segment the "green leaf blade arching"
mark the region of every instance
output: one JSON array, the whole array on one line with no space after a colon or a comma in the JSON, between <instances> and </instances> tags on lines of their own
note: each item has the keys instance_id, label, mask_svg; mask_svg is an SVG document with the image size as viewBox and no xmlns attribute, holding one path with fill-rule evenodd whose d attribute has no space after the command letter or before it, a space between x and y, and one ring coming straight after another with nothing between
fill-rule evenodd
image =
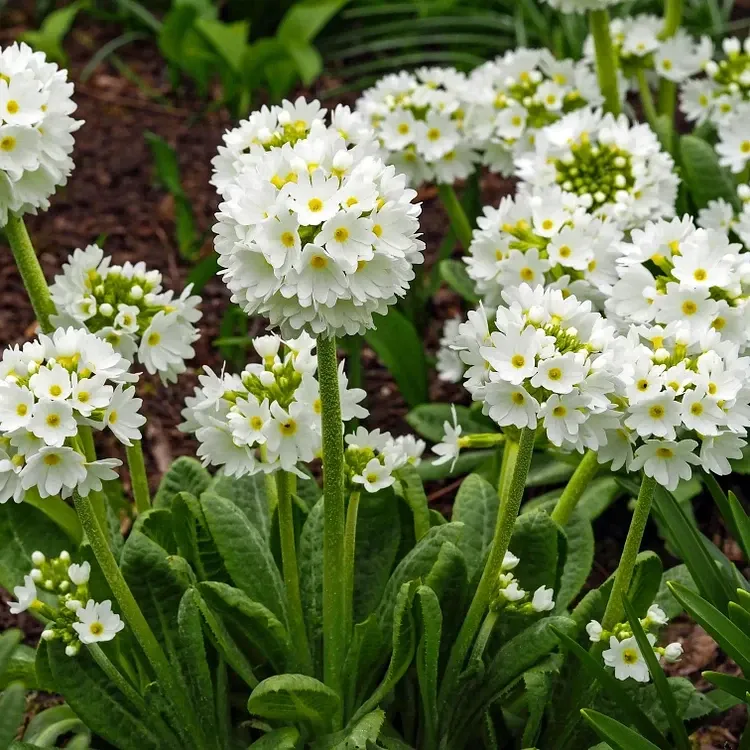
<instances>
[{"instance_id":1,"label":"green leaf blade arching","mask_svg":"<svg viewBox=\"0 0 750 750\"><path fill-rule=\"evenodd\" d=\"M195 459L183 456L178 458L172 463L160 484L154 499L154 507L169 507L174 496L179 492L183 491L188 492L197 497L208 487L211 481L211 476L201 464Z\"/></svg>"},{"instance_id":2,"label":"green leaf blade arching","mask_svg":"<svg viewBox=\"0 0 750 750\"><path fill-rule=\"evenodd\" d=\"M454 503L452 520L464 523L464 530L456 544L464 555L466 562L470 581L486 558L493 538L499 505L497 491L487 480L477 474L471 474L461 484Z\"/></svg>"}]
</instances>

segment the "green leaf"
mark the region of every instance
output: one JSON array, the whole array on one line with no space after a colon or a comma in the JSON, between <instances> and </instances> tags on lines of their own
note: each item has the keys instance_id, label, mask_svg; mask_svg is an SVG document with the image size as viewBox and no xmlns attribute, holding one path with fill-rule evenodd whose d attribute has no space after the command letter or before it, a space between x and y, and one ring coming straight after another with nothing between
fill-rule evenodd
<instances>
[{"instance_id":1,"label":"green leaf","mask_svg":"<svg viewBox=\"0 0 750 750\"><path fill-rule=\"evenodd\" d=\"M385 713L381 710L374 710L364 716L351 726L337 733L320 738L312 746L312 750L370 750L378 739L385 720Z\"/></svg>"},{"instance_id":2,"label":"green leaf","mask_svg":"<svg viewBox=\"0 0 750 750\"><path fill-rule=\"evenodd\" d=\"M472 434L492 432L497 432L496 426L479 412L464 406L441 403L432 403L430 404L421 404L410 410L406 416L406 421L420 436L434 443L442 441L445 433L444 426L447 421L451 426L453 422L452 411L454 405L457 420L464 434Z\"/></svg>"},{"instance_id":3,"label":"green leaf","mask_svg":"<svg viewBox=\"0 0 750 750\"><path fill-rule=\"evenodd\" d=\"M178 492L185 491L197 497L208 487L211 481L211 476L201 464L195 459L183 456L176 459L171 465L162 479L154 499L154 507L170 507L173 498Z\"/></svg>"},{"instance_id":4,"label":"green leaf","mask_svg":"<svg viewBox=\"0 0 750 750\"><path fill-rule=\"evenodd\" d=\"M0 633L0 678L4 675L9 664L12 656L21 641L23 634L20 630L13 628Z\"/></svg>"},{"instance_id":5,"label":"green leaf","mask_svg":"<svg viewBox=\"0 0 750 750\"><path fill-rule=\"evenodd\" d=\"M750 562L750 518L745 512L736 496L730 491L728 494L728 500L731 512L737 531L738 536L737 540L743 550L746 562Z\"/></svg>"},{"instance_id":6,"label":"green leaf","mask_svg":"<svg viewBox=\"0 0 750 750\"><path fill-rule=\"evenodd\" d=\"M631 603L624 596L623 605L635 639L646 663L658 696L667 718L673 741L680 750L691 750L691 744L681 718L678 712L677 705L672 690L641 625L639 617Z\"/></svg>"},{"instance_id":7,"label":"green leaf","mask_svg":"<svg viewBox=\"0 0 750 750\"><path fill-rule=\"evenodd\" d=\"M681 164L685 180L697 209L705 208L710 200L722 198L733 206L736 211L740 208L733 179L727 171L719 165L718 157L713 147L703 140L693 135L684 135L680 139Z\"/></svg>"},{"instance_id":8,"label":"green leaf","mask_svg":"<svg viewBox=\"0 0 750 750\"><path fill-rule=\"evenodd\" d=\"M340 709L339 696L331 689L312 677L299 674L283 674L273 676L263 681L255 688L248 701L248 710L251 714L270 720L309 725L317 734L327 730Z\"/></svg>"},{"instance_id":9,"label":"green leaf","mask_svg":"<svg viewBox=\"0 0 750 750\"><path fill-rule=\"evenodd\" d=\"M5 749L11 744L17 733L24 716L25 708L25 687L20 683L13 683L0 694L0 748Z\"/></svg>"},{"instance_id":10,"label":"green leaf","mask_svg":"<svg viewBox=\"0 0 750 750\"><path fill-rule=\"evenodd\" d=\"M438 708L437 703L437 690L442 618L440 603L437 596L429 586L420 586L416 591L415 597L419 638L416 654L416 665L423 711L425 747L437 747Z\"/></svg>"},{"instance_id":11,"label":"green leaf","mask_svg":"<svg viewBox=\"0 0 750 750\"><path fill-rule=\"evenodd\" d=\"M493 486L478 474L471 474L461 483L453 506L452 520L464 523L464 530L457 543L465 558L469 579L472 580L487 556L493 539L499 504L497 492Z\"/></svg>"},{"instance_id":12,"label":"green leaf","mask_svg":"<svg viewBox=\"0 0 750 750\"><path fill-rule=\"evenodd\" d=\"M656 554L650 551L646 551L638 554L638 563L634 570L627 596L639 616L644 616L649 606L653 603L660 586L663 570L661 560Z\"/></svg>"},{"instance_id":13,"label":"green leaf","mask_svg":"<svg viewBox=\"0 0 750 750\"><path fill-rule=\"evenodd\" d=\"M452 289L466 301L473 304L479 303L480 298L476 291L474 282L467 273L466 266L462 261L448 258L441 261L439 265L439 272L441 277L448 285Z\"/></svg>"},{"instance_id":14,"label":"green leaf","mask_svg":"<svg viewBox=\"0 0 750 750\"><path fill-rule=\"evenodd\" d=\"M750 689L750 680L740 677L732 676L722 673L711 671L704 671L701 676L721 690L732 695L744 702Z\"/></svg>"},{"instance_id":15,"label":"green leaf","mask_svg":"<svg viewBox=\"0 0 750 750\"><path fill-rule=\"evenodd\" d=\"M0 668L0 690L4 689L12 682L22 682L27 689L34 690L41 690L48 686L42 685L37 677L34 664L37 650L19 643L11 652L6 664ZM12 628L6 632L11 639L15 638L14 633L19 632ZM2 648L2 636L0 636L0 651Z\"/></svg>"},{"instance_id":16,"label":"green leaf","mask_svg":"<svg viewBox=\"0 0 750 750\"><path fill-rule=\"evenodd\" d=\"M250 750L299 750L301 737L299 731L294 727L283 727L281 728L272 730L257 740L250 746Z\"/></svg>"},{"instance_id":17,"label":"green leaf","mask_svg":"<svg viewBox=\"0 0 750 750\"><path fill-rule=\"evenodd\" d=\"M602 514L613 502L624 494L624 490L612 476L596 478L584 491L577 506L581 513L592 522Z\"/></svg>"},{"instance_id":18,"label":"green leaf","mask_svg":"<svg viewBox=\"0 0 750 750\"><path fill-rule=\"evenodd\" d=\"M35 715L28 724L23 736L24 741L38 747L55 747L58 740L64 736L72 733L83 737L89 743L91 738L90 732L83 722L73 711L70 706L64 704L49 708ZM66 748L70 748L70 742L67 742Z\"/></svg>"},{"instance_id":19,"label":"green leaf","mask_svg":"<svg viewBox=\"0 0 750 750\"><path fill-rule=\"evenodd\" d=\"M520 561L514 573L527 591L533 591L543 585L557 589L560 568L564 560L564 550L561 556L561 541L564 545L564 538L560 528L545 511L533 511L519 516L514 527L509 549L512 553L519 557Z\"/></svg>"},{"instance_id":20,"label":"green leaf","mask_svg":"<svg viewBox=\"0 0 750 750\"><path fill-rule=\"evenodd\" d=\"M399 493L411 510L414 520L414 528L415 538L418 542L430 528L430 519L428 502L421 479L413 466L408 464L396 471Z\"/></svg>"},{"instance_id":21,"label":"green leaf","mask_svg":"<svg viewBox=\"0 0 750 750\"><path fill-rule=\"evenodd\" d=\"M38 30L30 30L23 32L20 36L20 40L27 43L36 50L43 52L50 60L65 65L67 60L62 44L72 25L78 12L85 4L82 0L78 0L63 8L53 11L47 15Z\"/></svg>"},{"instance_id":22,"label":"green leaf","mask_svg":"<svg viewBox=\"0 0 750 750\"><path fill-rule=\"evenodd\" d=\"M269 539L271 525L269 509L269 502L266 487L265 475L261 474L248 475L241 477L232 477L219 474L212 481L207 490L231 501L244 512L250 522L261 534L264 538Z\"/></svg>"},{"instance_id":23,"label":"green leaf","mask_svg":"<svg viewBox=\"0 0 750 750\"><path fill-rule=\"evenodd\" d=\"M298 563L300 574L300 595L314 664L322 665L323 605L323 536L324 514L323 500L321 498L307 516L300 537L298 552Z\"/></svg>"},{"instance_id":24,"label":"green leaf","mask_svg":"<svg viewBox=\"0 0 750 750\"><path fill-rule=\"evenodd\" d=\"M642 737L637 733L613 719L591 709L582 709L581 713L586 721L590 724L601 738L613 745L616 750L658 750L659 746L655 745Z\"/></svg>"},{"instance_id":25,"label":"green leaf","mask_svg":"<svg viewBox=\"0 0 750 750\"><path fill-rule=\"evenodd\" d=\"M436 481L450 477L456 477L467 474L485 464L495 456L495 451L482 449L478 450L461 451L454 466L451 462L436 464L432 459L424 460L416 467L418 473L424 482L431 481Z\"/></svg>"},{"instance_id":26,"label":"green leaf","mask_svg":"<svg viewBox=\"0 0 750 750\"><path fill-rule=\"evenodd\" d=\"M750 674L750 636L742 630L720 611L698 594L677 583L669 583L668 587L672 593L690 615L715 639L729 656L736 661L746 675Z\"/></svg>"},{"instance_id":27,"label":"green leaf","mask_svg":"<svg viewBox=\"0 0 750 750\"><path fill-rule=\"evenodd\" d=\"M673 619L683 612L682 606L675 598L667 585L670 581L677 582L686 587L692 591L697 592L697 588L687 568L684 564L680 564L664 572L660 586L654 601L665 613L668 619Z\"/></svg>"},{"instance_id":28,"label":"green leaf","mask_svg":"<svg viewBox=\"0 0 750 750\"><path fill-rule=\"evenodd\" d=\"M219 57L225 61L231 69L238 73L240 70L247 43L249 31L249 23L245 21L240 21L232 23L227 23L211 18L198 18L194 24L194 28L209 45Z\"/></svg>"},{"instance_id":29,"label":"green leaf","mask_svg":"<svg viewBox=\"0 0 750 750\"><path fill-rule=\"evenodd\" d=\"M526 484L527 487L536 487L561 483L567 481L573 473L575 469L575 465L558 459L546 453L536 452L532 460L532 464L527 477Z\"/></svg>"},{"instance_id":30,"label":"green leaf","mask_svg":"<svg viewBox=\"0 0 750 750\"><path fill-rule=\"evenodd\" d=\"M556 612L561 613L566 609L579 593L588 579L594 560L594 535L590 520L579 506L575 510L568 522L562 530L566 539L566 554L559 588L555 595Z\"/></svg>"},{"instance_id":31,"label":"green leaf","mask_svg":"<svg viewBox=\"0 0 750 750\"><path fill-rule=\"evenodd\" d=\"M286 599L283 582L270 549L262 535L250 522L245 514L230 501L217 495L204 492L200 499L202 509L212 536L226 567L235 585L246 593L251 599L264 605L285 625L287 624Z\"/></svg>"},{"instance_id":32,"label":"green leaf","mask_svg":"<svg viewBox=\"0 0 750 750\"><path fill-rule=\"evenodd\" d=\"M299 40L281 40L289 56L294 62L297 71L304 85L309 85L314 82L323 69L323 60L321 55L316 48L312 45Z\"/></svg>"},{"instance_id":33,"label":"green leaf","mask_svg":"<svg viewBox=\"0 0 750 750\"><path fill-rule=\"evenodd\" d=\"M152 507L137 516L133 525L133 530L140 532L154 541L170 553L176 553L178 549L175 534L175 518L171 510L164 508L156 508ZM122 543L124 543L118 526L117 532L120 537Z\"/></svg>"},{"instance_id":34,"label":"green leaf","mask_svg":"<svg viewBox=\"0 0 750 750\"><path fill-rule=\"evenodd\" d=\"M445 542L440 549L438 556L428 575L423 579L424 583L435 592L444 611L443 622L443 643L447 647L452 643L462 625L471 592L466 564L463 553L456 545L450 542Z\"/></svg>"},{"instance_id":35,"label":"green leaf","mask_svg":"<svg viewBox=\"0 0 750 750\"><path fill-rule=\"evenodd\" d=\"M49 557L55 557L70 544L70 539L58 526L39 510L26 503L17 504L11 503L0 504L0 584L11 592L15 586L21 584L31 568L31 556L34 551L39 550Z\"/></svg>"},{"instance_id":36,"label":"green leaf","mask_svg":"<svg viewBox=\"0 0 750 750\"><path fill-rule=\"evenodd\" d=\"M306 42L311 42L333 17L347 4L348 0L308 0L295 3L285 14L278 27L277 36L281 39L293 41L298 40Z\"/></svg>"},{"instance_id":37,"label":"green leaf","mask_svg":"<svg viewBox=\"0 0 750 750\"><path fill-rule=\"evenodd\" d=\"M395 308L391 308L386 316L378 315L376 319L376 328L368 331L365 335L366 342L374 351L393 376L405 401L413 407L428 400L427 385L427 368L422 340L411 322Z\"/></svg>"}]
</instances>

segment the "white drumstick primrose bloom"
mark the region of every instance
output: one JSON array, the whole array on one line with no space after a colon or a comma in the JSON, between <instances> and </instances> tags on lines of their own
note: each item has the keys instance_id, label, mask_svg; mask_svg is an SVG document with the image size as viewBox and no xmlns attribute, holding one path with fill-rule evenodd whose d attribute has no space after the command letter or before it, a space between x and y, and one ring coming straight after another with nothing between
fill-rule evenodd
<instances>
[{"instance_id":1,"label":"white drumstick primrose bloom","mask_svg":"<svg viewBox=\"0 0 750 750\"><path fill-rule=\"evenodd\" d=\"M188 285L178 298L162 288L162 274L156 270L148 270L143 262L114 265L98 245L90 245L85 250L76 249L63 266L63 272L57 276L49 289L58 314L50 318L55 326L73 325L96 334L131 362L138 361L152 374L158 373L163 382L174 382L186 368L185 361L195 355L192 345L200 335L194 324L202 317L198 307L201 298L191 294L192 285Z\"/></svg>"},{"instance_id":2,"label":"white drumstick primrose bloom","mask_svg":"<svg viewBox=\"0 0 750 750\"><path fill-rule=\"evenodd\" d=\"M596 10L602 10L620 3L622 0L543 0L553 8L564 13L572 13L581 14Z\"/></svg>"},{"instance_id":3,"label":"white drumstick primrose bloom","mask_svg":"<svg viewBox=\"0 0 750 750\"><path fill-rule=\"evenodd\" d=\"M98 603L90 598L85 607L79 608L76 612L79 621L74 623L72 627L78 634L81 644L89 645L113 640L117 633L123 630L125 625L120 616L112 611L111 600Z\"/></svg>"},{"instance_id":4,"label":"white drumstick primrose bloom","mask_svg":"<svg viewBox=\"0 0 750 750\"><path fill-rule=\"evenodd\" d=\"M74 144L73 134L83 123L70 117L77 107L72 100L73 84L67 81L67 71L48 61L43 52L35 52L25 43L14 43L0 51L0 227L7 223L9 213L34 213L49 206L49 198L59 186L65 185L74 165L71 156Z\"/></svg>"}]
</instances>

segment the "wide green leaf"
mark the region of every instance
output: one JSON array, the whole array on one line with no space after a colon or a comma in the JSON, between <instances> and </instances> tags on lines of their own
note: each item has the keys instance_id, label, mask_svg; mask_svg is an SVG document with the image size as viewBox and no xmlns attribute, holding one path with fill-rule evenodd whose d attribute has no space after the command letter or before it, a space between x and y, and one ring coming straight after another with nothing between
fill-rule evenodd
<instances>
[{"instance_id":1,"label":"wide green leaf","mask_svg":"<svg viewBox=\"0 0 750 750\"><path fill-rule=\"evenodd\" d=\"M453 506L452 520L464 523L464 530L456 544L464 555L470 581L483 563L489 551L494 534L499 502L496 489L486 480L477 474L471 474L461 484Z\"/></svg>"},{"instance_id":2,"label":"wide green leaf","mask_svg":"<svg viewBox=\"0 0 750 750\"><path fill-rule=\"evenodd\" d=\"M462 428L462 434L472 434L496 432L496 428L488 418L484 417L481 413L464 406L444 403L432 403L428 404L421 404L410 410L406 416L406 421L421 437L436 443L442 441L444 434L444 422L453 423L452 407L455 407L456 418L458 423Z\"/></svg>"},{"instance_id":3,"label":"wide green leaf","mask_svg":"<svg viewBox=\"0 0 750 750\"><path fill-rule=\"evenodd\" d=\"M414 520L414 532L416 541L419 541L430 528L430 518L428 502L421 479L413 466L407 464L396 472L397 482L397 492L404 500L411 510Z\"/></svg>"},{"instance_id":4,"label":"wide green leaf","mask_svg":"<svg viewBox=\"0 0 750 750\"><path fill-rule=\"evenodd\" d=\"M25 687L20 683L11 683L0 695L0 749L5 750L11 743L15 737L23 719L25 708Z\"/></svg>"},{"instance_id":5,"label":"wide green leaf","mask_svg":"<svg viewBox=\"0 0 750 750\"><path fill-rule=\"evenodd\" d=\"M46 709L35 715L28 724L23 736L24 741L39 747L57 747L57 741L67 735L72 734L80 736L90 744L91 738L91 733L84 723L66 703L65 704ZM66 748L70 748L70 742L67 742Z\"/></svg>"},{"instance_id":6,"label":"wide green leaf","mask_svg":"<svg viewBox=\"0 0 750 750\"><path fill-rule=\"evenodd\" d=\"M586 582L591 571L594 559L594 535L590 520L581 509L577 507L563 530L567 542L565 559L559 588L555 595L556 612L563 612L577 596Z\"/></svg>"},{"instance_id":7,"label":"wide green leaf","mask_svg":"<svg viewBox=\"0 0 750 750\"><path fill-rule=\"evenodd\" d=\"M581 713L586 721L590 724L601 738L613 745L616 750L658 750L659 746L653 744L634 731L615 720L605 715L590 709L582 709Z\"/></svg>"},{"instance_id":8,"label":"wide green leaf","mask_svg":"<svg viewBox=\"0 0 750 750\"><path fill-rule=\"evenodd\" d=\"M716 151L710 144L700 138L693 135L684 135L680 139L681 164L685 181L695 204L698 209L705 208L709 201L721 198L731 204L735 209L739 210L737 195L733 179L726 169L720 166Z\"/></svg>"},{"instance_id":9,"label":"wide green leaf","mask_svg":"<svg viewBox=\"0 0 750 750\"><path fill-rule=\"evenodd\" d=\"M183 456L178 458L173 462L164 476L154 497L154 507L169 507L173 498L178 492L185 491L190 493L197 497L208 487L211 481L211 476L201 464L195 459Z\"/></svg>"},{"instance_id":10,"label":"wide green leaf","mask_svg":"<svg viewBox=\"0 0 750 750\"><path fill-rule=\"evenodd\" d=\"M340 732L320 738L312 745L312 750L368 750L375 747L385 720L385 712L379 709L370 712Z\"/></svg>"},{"instance_id":11,"label":"wide green leaf","mask_svg":"<svg viewBox=\"0 0 750 750\"><path fill-rule=\"evenodd\" d=\"M444 542L432 567L427 575L422 578L423 583L434 591L437 596L443 611L442 629L443 633L442 641L445 648L449 648L461 627L472 591L470 587L467 568L463 553L453 542Z\"/></svg>"},{"instance_id":12,"label":"wide green leaf","mask_svg":"<svg viewBox=\"0 0 750 750\"><path fill-rule=\"evenodd\" d=\"M0 678L4 675L9 664L12 656L21 640L23 635L21 630L13 628L0 633Z\"/></svg>"},{"instance_id":13,"label":"wide green leaf","mask_svg":"<svg viewBox=\"0 0 750 750\"><path fill-rule=\"evenodd\" d=\"M220 474L213 479L207 490L231 501L243 511L252 525L259 531L264 538L269 539L271 525L269 509L269 501L266 489L266 476L262 474L247 475L243 477L231 477Z\"/></svg>"},{"instance_id":14,"label":"wide green leaf","mask_svg":"<svg viewBox=\"0 0 750 750\"><path fill-rule=\"evenodd\" d=\"M440 603L434 591L429 586L421 586L416 590L415 605L417 616L418 641L416 653L416 663L423 714L425 745L430 748L437 745L438 712L437 701L437 693L442 617Z\"/></svg>"},{"instance_id":15,"label":"wide green leaf","mask_svg":"<svg viewBox=\"0 0 750 750\"><path fill-rule=\"evenodd\" d=\"M294 727L283 727L281 728L272 730L257 740L250 746L250 750L299 750L301 739L299 731Z\"/></svg>"},{"instance_id":16,"label":"wide green leaf","mask_svg":"<svg viewBox=\"0 0 750 750\"><path fill-rule=\"evenodd\" d=\"M693 591L697 591L697 588L687 568L683 563L663 572L660 586L654 601L665 613L668 619L673 619L683 612L682 606L675 598L667 586L670 581L678 582Z\"/></svg>"},{"instance_id":17,"label":"wide green leaf","mask_svg":"<svg viewBox=\"0 0 750 750\"><path fill-rule=\"evenodd\" d=\"M539 510L520 515L515 524L508 549L521 560L513 572L526 590L533 591L543 585L556 589L565 556L565 539L562 531L546 512Z\"/></svg>"}]
</instances>

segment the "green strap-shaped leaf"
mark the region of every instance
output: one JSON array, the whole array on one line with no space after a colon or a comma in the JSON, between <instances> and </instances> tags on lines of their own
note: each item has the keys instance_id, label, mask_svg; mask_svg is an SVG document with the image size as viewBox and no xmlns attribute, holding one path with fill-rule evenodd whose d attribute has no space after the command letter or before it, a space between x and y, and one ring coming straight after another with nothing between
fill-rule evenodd
<instances>
[{"instance_id":1,"label":"green strap-shaped leaf","mask_svg":"<svg viewBox=\"0 0 750 750\"><path fill-rule=\"evenodd\" d=\"M367 714L352 725L341 731L334 734L319 738L312 746L312 750L369 750L374 747L380 747L376 744L385 720L385 713L381 710L376 710Z\"/></svg>"},{"instance_id":2,"label":"green strap-shaped leaf","mask_svg":"<svg viewBox=\"0 0 750 750\"><path fill-rule=\"evenodd\" d=\"M6 750L14 739L24 716L25 706L25 687L20 683L13 683L0 694L0 750Z\"/></svg>"},{"instance_id":3,"label":"green strap-shaped leaf","mask_svg":"<svg viewBox=\"0 0 750 750\"><path fill-rule=\"evenodd\" d=\"M623 725L619 722L605 715L590 709L585 709L580 712L584 718L594 729L601 738L611 744L618 750L658 750L658 746L650 742L634 731Z\"/></svg>"},{"instance_id":4,"label":"green strap-shaped leaf","mask_svg":"<svg viewBox=\"0 0 750 750\"><path fill-rule=\"evenodd\" d=\"M301 737L299 731L294 727L284 727L272 730L257 740L250 746L251 750L298 750L301 746Z\"/></svg>"},{"instance_id":5,"label":"green strap-shaped leaf","mask_svg":"<svg viewBox=\"0 0 750 750\"><path fill-rule=\"evenodd\" d=\"M266 488L266 477L262 474L255 474L238 478L221 475L217 475L207 489L208 490L231 501L242 510L250 522L261 534L266 540L270 536L270 524L269 503ZM300 483L305 481L300 479Z\"/></svg>"},{"instance_id":6,"label":"green strap-shaped leaf","mask_svg":"<svg viewBox=\"0 0 750 750\"><path fill-rule=\"evenodd\" d=\"M750 689L750 680L740 677L732 676L722 673L711 671L702 672L702 677L715 686L726 693L728 693L744 702Z\"/></svg>"},{"instance_id":7,"label":"green strap-shaped leaf","mask_svg":"<svg viewBox=\"0 0 750 750\"><path fill-rule=\"evenodd\" d=\"M744 553L746 562L750 562L750 518L745 512L736 496L730 491L728 494L728 500L734 524L737 530L737 540L741 547Z\"/></svg>"},{"instance_id":8,"label":"green strap-shaped leaf","mask_svg":"<svg viewBox=\"0 0 750 750\"><path fill-rule=\"evenodd\" d=\"M445 542L440 549L437 559L426 577L422 581L435 592L443 610L442 629L442 644L445 649L449 648L461 627L470 597L471 592L466 565L463 553L457 546L450 542Z\"/></svg>"},{"instance_id":9,"label":"green strap-shaped leaf","mask_svg":"<svg viewBox=\"0 0 750 750\"><path fill-rule=\"evenodd\" d=\"M273 676L263 681L255 688L248 701L248 711L252 714L269 720L309 725L316 734L322 734L330 728L333 719L340 709L339 697L335 692L313 677L297 674L283 674Z\"/></svg>"},{"instance_id":10,"label":"green strap-shaped leaf","mask_svg":"<svg viewBox=\"0 0 750 750\"><path fill-rule=\"evenodd\" d=\"M282 578L267 542L242 511L230 501L212 493L203 493L200 500L204 515L215 544L234 583L252 599L266 606L283 624L287 624L286 597Z\"/></svg>"},{"instance_id":11,"label":"green strap-shaped leaf","mask_svg":"<svg viewBox=\"0 0 750 750\"><path fill-rule=\"evenodd\" d=\"M7 668L12 656L21 640L23 633L19 630L14 628L6 631L0 634L0 679Z\"/></svg>"},{"instance_id":12,"label":"green strap-shaped leaf","mask_svg":"<svg viewBox=\"0 0 750 750\"><path fill-rule=\"evenodd\" d=\"M24 741L35 744L40 747L54 747L59 739L68 733L83 734L90 742L90 732L83 722L73 711L69 705L64 704L46 709L32 718L23 736Z\"/></svg>"},{"instance_id":13,"label":"green strap-shaped leaf","mask_svg":"<svg viewBox=\"0 0 750 750\"><path fill-rule=\"evenodd\" d=\"M434 748L437 744L438 712L437 705L437 690L442 618L440 603L434 591L429 586L421 586L417 589L415 599L419 636L416 654L417 673L423 710L425 746Z\"/></svg>"},{"instance_id":14,"label":"green strap-shaped leaf","mask_svg":"<svg viewBox=\"0 0 750 750\"><path fill-rule=\"evenodd\" d=\"M465 264L460 261L452 259L445 259L440 262L439 267L439 271L440 275L450 288L462 297L466 301L474 304L479 301L479 297L476 292L474 281L468 275Z\"/></svg>"},{"instance_id":15,"label":"green strap-shaped leaf","mask_svg":"<svg viewBox=\"0 0 750 750\"><path fill-rule=\"evenodd\" d=\"M174 496L179 492L184 491L189 492L197 497L208 487L211 481L211 476L201 464L195 459L183 456L176 459L169 468L162 480L154 498L154 507L169 507Z\"/></svg>"},{"instance_id":16,"label":"green strap-shaped leaf","mask_svg":"<svg viewBox=\"0 0 750 750\"><path fill-rule=\"evenodd\" d=\"M470 474L461 484L453 506L452 520L463 523L465 528L457 543L465 557L469 579L472 580L475 574L486 558L493 539L499 504L497 491L487 480L477 474Z\"/></svg>"},{"instance_id":17,"label":"green strap-shaped leaf","mask_svg":"<svg viewBox=\"0 0 750 750\"><path fill-rule=\"evenodd\" d=\"M594 534L590 520L577 507L570 519L563 529L567 542L565 560L559 589L555 595L556 612L560 613L565 611L581 590L587 580L592 568L594 557Z\"/></svg>"},{"instance_id":18,"label":"green strap-shaped leaf","mask_svg":"<svg viewBox=\"0 0 750 750\"><path fill-rule=\"evenodd\" d=\"M406 465L397 471L397 477L400 483L401 495L413 513L415 538L417 542L426 534L430 527L430 522L428 502L421 479L414 468L410 465Z\"/></svg>"}]
</instances>

